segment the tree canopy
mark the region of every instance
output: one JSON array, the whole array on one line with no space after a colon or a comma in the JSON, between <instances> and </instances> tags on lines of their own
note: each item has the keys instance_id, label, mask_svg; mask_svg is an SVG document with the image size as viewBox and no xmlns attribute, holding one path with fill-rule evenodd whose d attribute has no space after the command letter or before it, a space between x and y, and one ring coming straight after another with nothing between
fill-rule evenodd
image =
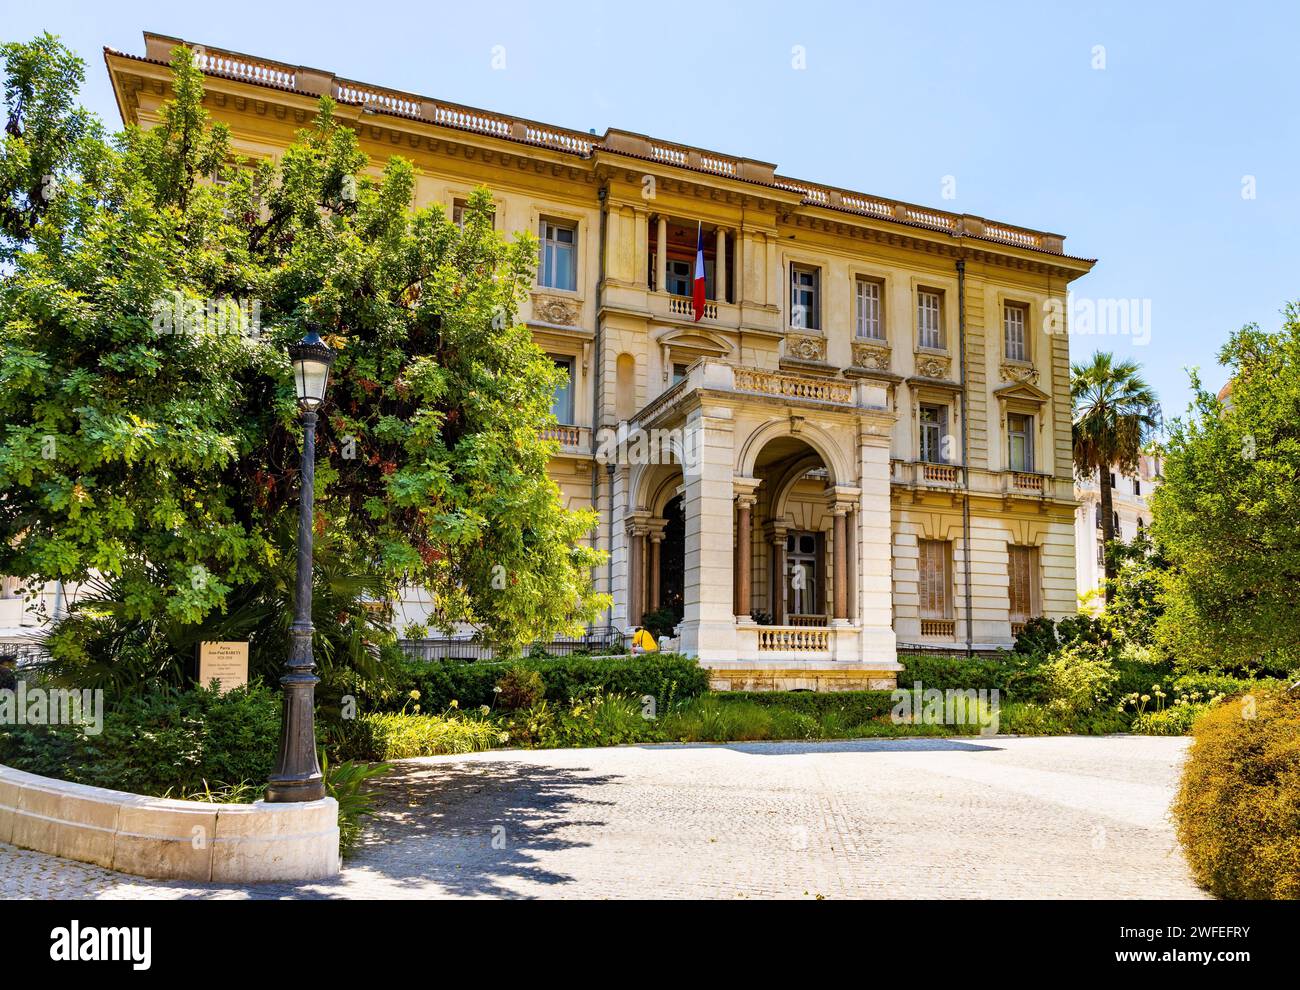
<instances>
[{"instance_id":1,"label":"tree canopy","mask_svg":"<svg viewBox=\"0 0 1300 990\"><path fill-rule=\"evenodd\" d=\"M581 626L606 604L590 583L600 554L585 543L595 524L592 513L567 511L545 469L556 444L544 438L558 372L516 316L536 269L537 243L526 231L509 240L493 230L488 190L473 194L460 227L437 205L414 207L416 169L400 156L372 163L323 97L315 119L277 161L239 159L225 127L209 121L192 52L178 47L172 60L173 96L150 131L132 127L111 138L75 101L82 63L49 36L3 47L8 123L0 156L0 422L0 571L36 580L85 581L93 572L114 578L129 616L197 623L222 610L232 589L266 581L292 547L277 537L296 508L300 430L285 346L317 325L338 354L317 440L316 526L357 571L379 575L393 593L404 582L429 589L437 626L470 621L497 643L512 644Z\"/></svg>"},{"instance_id":2,"label":"tree canopy","mask_svg":"<svg viewBox=\"0 0 1300 990\"><path fill-rule=\"evenodd\" d=\"M1186 417L1173 422L1167 442L1163 481L1152 497L1154 535L1171 563L1164 596L1165 611L1156 631L1161 644L1182 662L1209 667L1248 667L1261 664L1283 671L1300 664L1300 307L1293 303L1285 308L1281 329L1270 334L1251 324L1233 334L1218 356L1229 371L1229 385L1222 398L1202 386L1199 376L1193 372L1194 401Z\"/></svg>"}]
</instances>

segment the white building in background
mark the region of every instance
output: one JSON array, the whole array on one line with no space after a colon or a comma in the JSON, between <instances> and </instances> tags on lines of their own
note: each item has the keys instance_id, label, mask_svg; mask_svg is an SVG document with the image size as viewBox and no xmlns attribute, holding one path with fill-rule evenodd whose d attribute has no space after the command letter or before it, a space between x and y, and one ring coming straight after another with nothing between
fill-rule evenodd
<instances>
[{"instance_id":1,"label":"white building in background","mask_svg":"<svg viewBox=\"0 0 1300 990\"><path fill-rule=\"evenodd\" d=\"M38 598L26 598L20 578L9 576L0 577L0 656L4 653L4 645L29 644L44 632L49 620L63 615L67 610L70 595L75 595L76 585L65 585L60 582L47 582Z\"/></svg>"},{"instance_id":2,"label":"white building in background","mask_svg":"<svg viewBox=\"0 0 1300 990\"><path fill-rule=\"evenodd\" d=\"M1142 454L1135 476L1124 476L1117 469L1110 473L1114 530L1116 538L1128 542L1150 528L1152 518L1148 500L1162 476L1162 465L1159 456ZM1104 576L1102 549L1102 519L1098 480L1094 477L1083 481L1075 479L1074 494L1079 503L1075 517L1077 591L1082 596L1100 589Z\"/></svg>"}]
</instances>

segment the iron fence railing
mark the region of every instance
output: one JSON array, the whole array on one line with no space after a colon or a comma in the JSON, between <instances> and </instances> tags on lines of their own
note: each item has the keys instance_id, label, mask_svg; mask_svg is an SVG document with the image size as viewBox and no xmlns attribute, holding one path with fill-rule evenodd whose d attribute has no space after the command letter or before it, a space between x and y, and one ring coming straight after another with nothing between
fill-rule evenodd
<instances>
[{"instance_id":1,"label":"iron fence railing","mask_svg":"<svg viewBox=\"0 0 1300 990\"><path fill-rule=\"evenodd\" d=\"M454 659L468 661L508 659L512 654L484 642L468 638L442 637L400 640L400 646L409 658L423 660ZM596 627L579 637L565 637L535 642L522 651L524 656L539 654L565 656L581 653L604 654L618 654L626 651L625 634L613 627Z\"/></svg>"},{"instance_id":2,"label":"iron fence railing","mask_svg":"<svg viewBox=\"0 0 1300 990\"><path fill-rule=\"evenodd\" d=\"M50 659L48 652L41 646L30 643L10 643L0 642L0 665L12 662L20 669L37 665Z\"/></svg>"},{"instance_id":3,"label":"iron fence railing","mask_svg":"<svg viewBox=\"0 0 1300 990\"><path fill-rule=\"evenodd\" d=\"M963 643L939 644L921 644L899 643L897 647L898 657L912 655L945 656L961 658L967 653ZM1003 648L976 647L971 651L974 656L983 659L997 659L1006 655L1011 651L1011 647Z\"/></svg>"}]
</instances>

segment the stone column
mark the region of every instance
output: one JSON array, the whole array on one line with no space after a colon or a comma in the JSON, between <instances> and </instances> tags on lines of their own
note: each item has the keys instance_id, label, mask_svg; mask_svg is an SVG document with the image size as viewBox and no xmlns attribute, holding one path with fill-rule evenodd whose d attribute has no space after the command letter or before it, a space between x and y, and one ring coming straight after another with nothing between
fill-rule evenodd
<instances>
[{"instance_id":1,"label":"stone column","mask_svg":"<svg viewBox=\"0 0 1300 990\"><path fill-rule=\"evenodd\" d=\"M660 606L660 586L661 580L660 557L661 544L663 537L662 531L649 533L650 546L649 563L649 611L656 611Z\"/></svg>"},{"instance_id":2,"label":"stone column","mask_svg":"<svg viewBox=\"0 0 1300 990\"><path fill-rule=\"evenodd\" d=\"M634 208L634 275L632 283L642 290L648 288L649 217L649 213L645 210Z\"/></svg>"},{"instance_id":3,"label":"stone column","mask_svg":"<svg viewBox=\"0 0 1300 990\"><path fill-rule=\"evenodd\" d=\"M833 507L833 619L840 621L846 620L848 600L847 591L847 530L846 521L847 507L838 504Z\"/></svg>"},{"instance_id":4,"label":"stone column","mask_svg":"<svg viewBox=\"0 0 1300 990\"><path fill-rule=\"evenodd\" d=\"M689 414L686 425L686 442L695 453L684 470L685 558L685 605L682 629L682 651L703 661L736 659L737 652L732 580L734 574L732 556L734 429L731 409L721 406L701 406ZM716 376L719 387L729 384L731 369L723 364L708 367L704 375L708 384Z\"/></svg>"},{"instance_id":5,"label":"stone column","mask_svg":"<svg viewBox=\"0 0 1300 990\"><path fill-rule=\"evenodd\" d=\"M858 615L857 560L857 531L858 511L851 506L846 515L846 591L848 603L847 617L850 622L856 622Z\"/></svg>"},{"instance_id":6,"label":"stone column","mask_svg":"<svg viewBox=\"0 0 1300 990\"><path fill-rule=\"evenodd\" d=\"M777 307L783 311L785 307L782 301L780 269L777 253L777 243L774 237L769 235L765 237L766 247L766 276L767 280L766 303ZM784 318L788 321L789 315Z\"/></svg>"},{"instance_id":7,"label":"stone column","mask_svg":"<svg viewBox=\"0 0 1300 990\"><path fill-rule=\"evenodd\" d=\"M786 545L788 532L785 526L779 523L769 522L766 535L771 548L771 571L770 575L771 587L771 613L773 624L784 625L784 587L786 572Z\"/></svg>"},{"instance_id":8,"label":"stone column","mask_svg":"<svg viewBox=\"0 0 1300 990\"><path fill-rule=\"evenodd\" d=\"M628 616L629 625L634 626L641 623L643 613L644 569L644 530L637 526L629 529L629 593Z\"/></svg>"},{"instance_id":9,"label":"stone column","mask_svg":"<svg viewBox=\"0 0 1300 990\"><path fill-rule=\"evenodd\" d=\"M891 519L890 434L893 423L893 415L872 413L861 426L859 434L859 482L861 490L855 515L859 551L855 560L859 606L857 619L861 627L861 657L863 661L881 665L883 669L897 669L897 639L894 628L893 605L893 559L894 551Z\"/></svg>"},{"instance_id":10,"label":"stone column","mask_svg":"<svg viewBox=\"0 0 1300 990\"><path fill-rule=\"evenodd\" d=\"M743 494L736 498L737 510L736 537L737 551L737 597L735 613L737 617L747 619L751 617L752 543L751 512L756 498L751 494Z\"/></svg>"},{"instance_id":11,"label":"stone column","mask_svg":"<svg viewBox=\"0 0 1300 990\"><path fill-rule=\"evenodd\" d=\"M725 229L719 225L716 232L715 277L715 302L722 303L727 303L726 286L726 238Z\"/></svg>"},{"instance_id":12,"label":"stone column","mask_svg":"<svg viewBox=\"0 0 1300 990\"><path fill-rule=\"evenodd\" d=\"M657 219L656 264L655 290L660 293L665 292L666 275L667 219L664 215L660 214Z\"/></svg>"},{"instance_id":13,"label":"stone column","mask_svg":"<svg viewBox=\"0 0 1300 990\"><path fill-rule=\"evenodd\" d=\"M611 622L618 628L626 628L632 624L631 570L630 563L632 538L629 501L631 502L629 469L627 465L618 465L608 474L609 508L612 517L608 529L603 520L599 528L601 538L613 538L610 566L600 568L602 578L608 573L612 579L612 586L608 589L614 600Z\"/></svg>"}]
</instances>

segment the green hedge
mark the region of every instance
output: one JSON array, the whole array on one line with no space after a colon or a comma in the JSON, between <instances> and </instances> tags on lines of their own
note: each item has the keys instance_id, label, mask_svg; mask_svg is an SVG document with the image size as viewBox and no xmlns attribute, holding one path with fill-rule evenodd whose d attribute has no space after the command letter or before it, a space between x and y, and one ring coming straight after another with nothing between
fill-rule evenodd
<instances>
[{"instance_id":1,"label":"green hedge","mask_svg":"<svg viewBox=\"0 0 1300 990\"><path fill-rule=\"evenodd\" d=\"M509 667L516 665L537 670L543 679L546 700L559 703L596 692L655 697L661 710L673 701L696 696L707 690L707 673L692 659L676 654L651 654L632 657L576 657L530 658L514 661L463 661L457 660L405 661L400 675L393 678L401 687L382 698L370 698L370 710L398 711L408 704L410 690L419 691L422 712L442 712L455 700L462 709L495 703L494 687Z\"/></svg>"},{"instance_id":2,"label":"green hedge","mask_svg":"<svg viewBox=\"0 0 1300 990\"><path fill-rule=\"evenodd\" d=\"M1143 694L1150 694L1154 685L1160 684L1168 693L1173 671L1172 664L1128 659L1119 659L1111 662L1118 678L1112 693L1113 697L1120 698L1132 693Z\"/></svg>"},{"instance_id":3,"label":"green hedge","mask_svg":"<svg viewBox=\"0 0 1300 990\"><path fill-rule=\"evenodd\" d=\"M925 689L953 690L998 690L1002 695L1002 701L1036 701L1044 699L1044 681L1039 661L1010 654L994 658L974 658L921 654L899 655L904 670L899 672L897 681L900 688L910 689L915 682L920 682Z\"/></svg>"},{"instance_id":4,"label":"green hedge","mask_svg":"<svg viewBox=\"0 0 1300 990\"><path fill-rule=\"evenodd\" d=\"M260 785L270 775L279 746L280 695L264 687L253 685L222 695L208 689L154 692L106 701L102 732L91 736L74 727L0 727L0 763L40 775L144 795L180 795L250 782Z\"/></svg>"},{"instance_id":5,"label":"green hedge","mask_svg":"<svg viewBox=\"0 0 1300 990\"><path fill-rule=\"evenodd\" d=\"M821 692L802 691L742 692L719 693L711 696L724 704L752 704L764 707L775 707L821 719L828 715L839 716L845 725L859 725L890 714L893 704L889 690L871 690L867 691Z\"/></svg>"},{"instance_id":6,"label":"green hedge","mask_svg":"<svg viewBox=\"0 0 1300 990\"><path fill-rule=\"evenodd\" d=\"M1288 682L1272 678L1250 679L1214 672L1197 672L1185 674L1176 678L1173 682L1173 694L1190 694L1197 691L1205 698L1220 693L1229 697L1286 687Z\"/></svg>"}]
</instances>

